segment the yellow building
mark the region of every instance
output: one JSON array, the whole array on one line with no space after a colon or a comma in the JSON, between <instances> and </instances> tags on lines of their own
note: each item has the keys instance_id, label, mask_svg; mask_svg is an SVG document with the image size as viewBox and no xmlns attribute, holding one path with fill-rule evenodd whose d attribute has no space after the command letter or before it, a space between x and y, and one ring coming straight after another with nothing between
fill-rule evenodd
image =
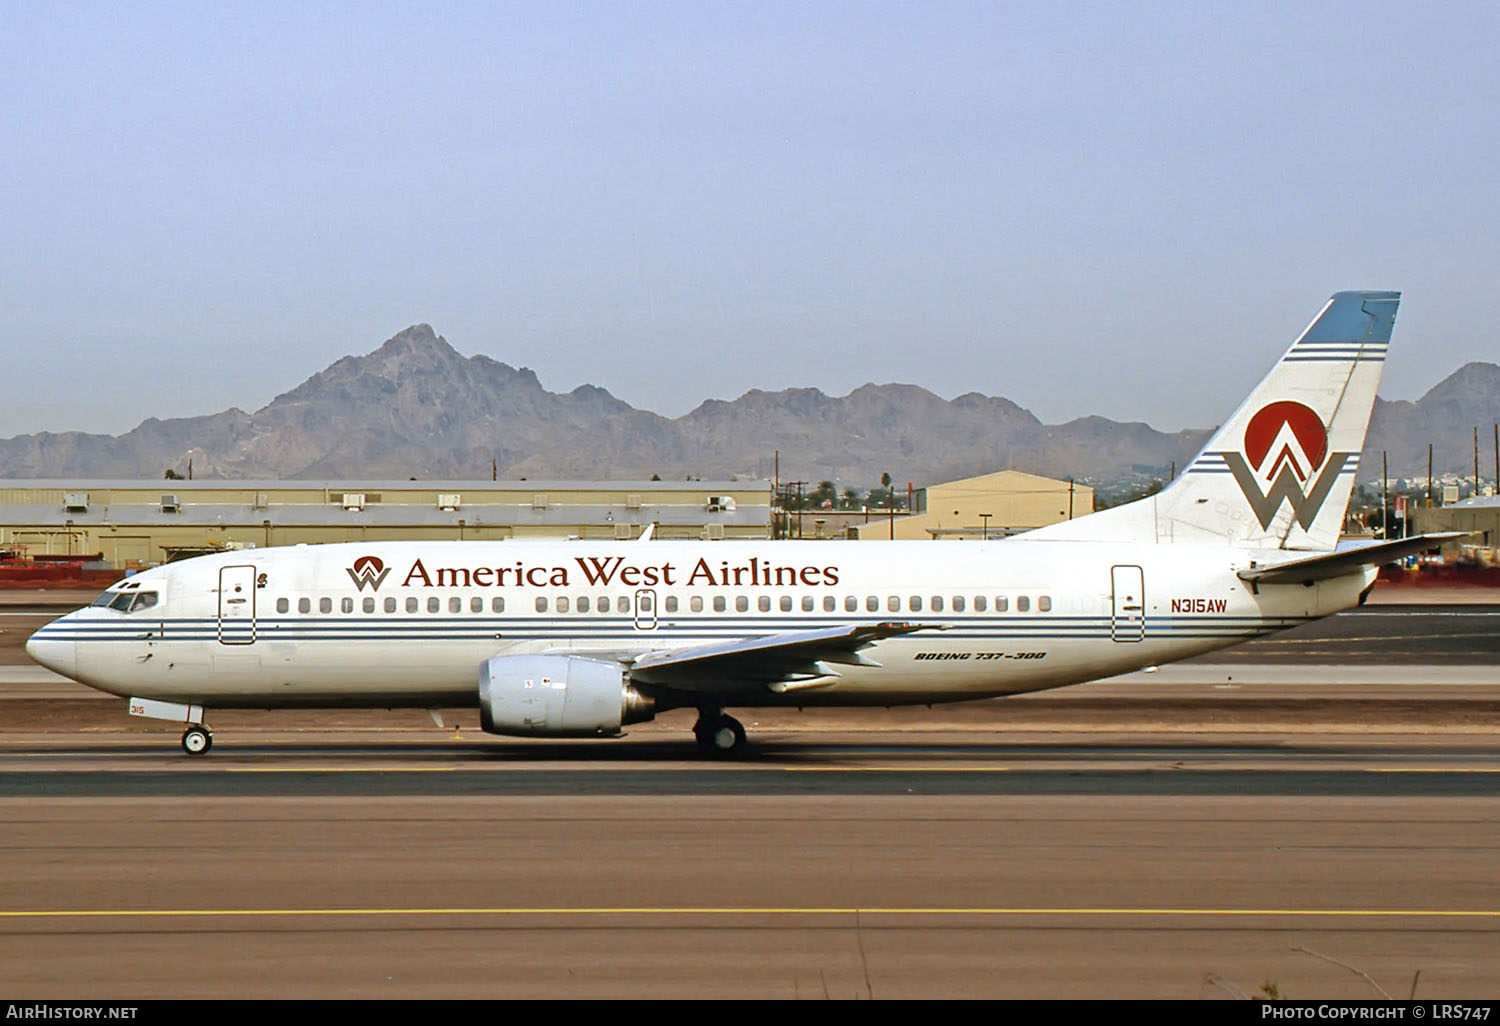
<instances>
[{"instance_id":1,"label":"yellow building","mask_svg":"<svg viewBox=\"0 0 1500 1026\"><path fill-rule=\"evenodd\" d=\"M927 487L916 492L914 514L858 526L860 539L977 539L1007 536L1093 512L1093 489L1087 486L1016 471L1003 471Z\"/></svg>"},{"instance_id":2,"label":"yellow building","mask_svg":"<svg viewBox=\"0 0 1500 1026\"><path fill-rule=\"evenodd\" d=\"M556 538L632 539L653 523L656 538L766 538L770 532L771 489L768 482L404 481L308 482L301 481L117 480L98 481L0 480L0 549L17 550L28 556L102 554L104 561L118 568L139 568L186 555L228 548L371 540Z\"/></svg>"}]
</instances>

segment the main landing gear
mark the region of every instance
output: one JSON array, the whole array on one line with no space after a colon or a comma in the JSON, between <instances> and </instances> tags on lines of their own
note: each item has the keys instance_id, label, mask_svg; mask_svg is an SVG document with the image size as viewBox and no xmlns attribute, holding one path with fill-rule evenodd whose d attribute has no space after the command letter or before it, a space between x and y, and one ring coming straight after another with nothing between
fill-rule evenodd
<instances>
[{"instance_id":1,"label":"main landing gear","mask_svg":"<svg viewBox=\"0 0 1500 1026\"><path fill-rule=\"evenodd\" d=\"M194 724L189 726L182 736L181 743L185 752L190 755L201 755L205 753L211 748L213 739L212 731L206 726L199 724Z\"/></svg>"},{"instance_id":2,"label":"main landing gear","mask_svg":"<svg viewBox=\"0 0 1500 1026\"><path fill-rule=\"evenodd\" d=\"M742 754L747 744L746 731L740 722L718 710L700 710L700 716L693 729L700 749L713 756L726 757Z\"/></svg>"}]
</instances>

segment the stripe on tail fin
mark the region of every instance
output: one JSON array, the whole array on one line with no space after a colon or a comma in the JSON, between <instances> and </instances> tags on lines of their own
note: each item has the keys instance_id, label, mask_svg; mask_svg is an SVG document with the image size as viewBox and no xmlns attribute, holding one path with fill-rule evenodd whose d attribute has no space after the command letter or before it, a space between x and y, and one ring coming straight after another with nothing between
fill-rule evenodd
<instances>
[{"instance_id":1,"label":"stripe on tail fin","mask_svg":"<svg viewBox=\"0 0 1500 1026\"><path fill-rule=\"evenodd\" d=\"M1174 483L1153 497L1031 533L1028 537L1136 541L1214 541L1239 547L1331 551L1337 542L1352 489L1400 297L1397 291L1336 292L1301 336Z\"/></svg>"}]
</instances>

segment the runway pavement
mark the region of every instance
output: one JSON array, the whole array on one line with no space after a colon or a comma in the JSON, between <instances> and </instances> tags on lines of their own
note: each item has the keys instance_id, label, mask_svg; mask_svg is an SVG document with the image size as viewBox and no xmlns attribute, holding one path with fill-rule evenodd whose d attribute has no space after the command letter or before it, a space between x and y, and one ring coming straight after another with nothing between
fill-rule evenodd
<instances>
[{"instance_id":1,"label":"runway pavement","mask_svg":"<svg viewBox=\"0 0 1500 1026\"><path fill-rule=\"evenodd\" d=\"M449 710L440 729L419 712L222 713L209 757L186 759L169 728L124 717L120 702L16 665L0 666L0 997L45 997L1246 997L1271 988L1288 997L1492 997L1500 987L1500 799L1500 622L1489 608L1383 608L1353 614L1200 662L1017 699L917 710L747 713L753 749L740 763L703 761L687 733L691 713L673 713L611 742L510 741L477 734L473 710Z\"/></svg>"}]
</instances>

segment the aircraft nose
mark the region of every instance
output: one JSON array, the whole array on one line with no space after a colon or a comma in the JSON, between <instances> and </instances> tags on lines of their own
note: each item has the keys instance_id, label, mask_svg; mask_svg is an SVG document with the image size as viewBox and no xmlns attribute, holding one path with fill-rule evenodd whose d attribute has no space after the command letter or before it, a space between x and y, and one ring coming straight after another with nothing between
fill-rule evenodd
<instances>
[{"instance_id":1,"label":"aircraft nose","mask_svg":"<svg viewBox=\"0 0 1500 1026\"><path fill-rule=\"evenodd\" d=\"M76 666L76 643L71 640L60 640L48 637L46 628L31 636L26 643L25 650L31 659L48 669L65 676L74 677Z\"/></svg>"}]
</instances>

